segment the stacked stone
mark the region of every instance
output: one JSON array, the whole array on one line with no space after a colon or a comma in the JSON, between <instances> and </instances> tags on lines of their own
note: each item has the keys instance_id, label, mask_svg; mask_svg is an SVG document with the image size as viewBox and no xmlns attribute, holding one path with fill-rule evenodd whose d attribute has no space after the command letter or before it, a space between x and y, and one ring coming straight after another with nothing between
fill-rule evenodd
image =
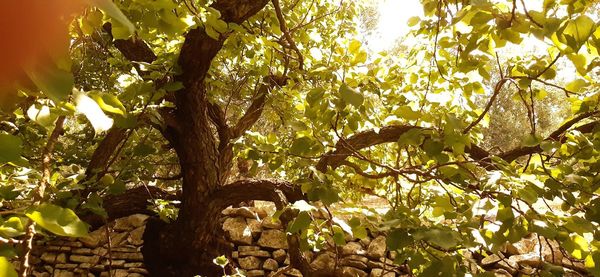
<instances>
[{"instance_id":1,"label":"stacked stone","mask_svg":"<svg viewBox=\"0 0 600 277\"><path fill-rule=\"evenodd\" d=\"M496 276L514 276L519 274L536 275L539 268L555 268L555 270L563 272L563 276L587 276L587 271L583 261L575 259L562 250L556 241L531 235L513 244L506 244L500 252L496 254L492 254L482 258L478 263L484 268L489 270L495 272Z\"/></svg>"},{"instance_id":2,"label":"stacked stone","mask_svg":"<svg viewBox=\"0 0 600 277\"><path fill-rule=\"evenodd\" d=\"M36 244L32 252L31 261L34 269L33 276L39 277L104 276L124 277L129 276L148 276L143 263L143 257L140 250L143 243L142 237L145 229L146 215L132 215L115 221L92 232L86 237L78 239L58 238L50 239L36 238ZM281 272L285 276L303 276L297 269L289 268L290 261L286 234L283 226L273 220L264 209L242 207L223 210L224 217L223 228L225 234L234 247L232 264L244 271L246 276L273 276L277 272ZM483 255L479 252L464 251L466 263L473 273L481 272L481 268L494 272L498 276L521 276L522 274L535 275L537 268L560 267L565 276L587 276L583 261L574 259L561 250L556 241L531 236L513 244L507 244L500 252L490 255ZM335 276L386 277L407 276L406 269L394 264L395 252L387 251L385 235L372 234L368 237L360 240L347 236L345 245L336 249L329 249L318 252L304 252L312 267L323 272L332 272L336 269Z\"/></svg>"},{"instance_id":3,"label":"stacked stone","mask_svg":"<svg viewBox=\"0 0 600 277\"><path fill-rule=\"evenodd\" d=\"M236 250L232 254L234 264L245 271L246 276L270 276L281 270L287 276L303 276L297 269L291 269L285 270L289 264L288 246L286 235L280 223L274 222L262 209L242 207L243 208L229 208L224 211L225 219L223 225L223 230L230 241L236 246ZM373 239L368 238L359 240L348 237L349 242L338 251L340 257L337 267L338 276L382 276L386 277L401 276L402 270L392 262L392 255L386 248L386 241L384 236L378 236ZM305 252L305 256L311 258L311 266L319 270L332 272L336 266L335 250L331 249L317 253Z\"/></svg>"},{"instance_id":4,"label":"stacked stone","mask_svg":"<svg viewBox=\"0 0 600 277\"><path fill-rule=\"evenodd\" d=\"M148 272L143 263L143 256L140 250L143 243L142 237L145 229L146 215L137 214L127 217L118 219L113 222L94 231L87 236L79 239L65 238L56 238L49 240L38 238L32 251L33 277L64 277L95 276L132 277L147 276Z\"/></svg>"}]
</instances>

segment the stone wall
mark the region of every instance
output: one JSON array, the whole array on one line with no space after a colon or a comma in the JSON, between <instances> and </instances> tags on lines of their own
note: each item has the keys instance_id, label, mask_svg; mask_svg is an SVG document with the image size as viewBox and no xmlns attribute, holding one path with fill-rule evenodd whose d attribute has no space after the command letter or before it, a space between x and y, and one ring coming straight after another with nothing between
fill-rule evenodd
<instances>
[{"instance_id":1,"label":"stone wall","mask_svg":"<svg viewBox=\"0 0 600 277\"><path fill-rule=\"evenodd\" d=\"M284 276L302 276L297 270L291 269L284 271L289 263L288 246L285 232L280 223L276 223L261 209L241 207L243 208L229 208L224 211L225 219L223 223L223 228L226 235L235 245L235 250L232 254L233 262L240 268L246 271L246 276L269 276L281 270ZM386 241L384 235L360 240L352 239L349 235L346 239L348 243L337 250L341 257L336 265L339 270L338 275L351 277L376 276L382 276L389 277L402 275L402 269L393 263L393 255L386 250ZM318 269L325 270L331 269L336 266L335 252L331 250L318 253L308 252L304 253L310 260L312 266Z\"/></svg>"},{"instance_id":2,"label":"stone wall","mask_svg":"<svg viewBox=\"0 0 600 277\"><path fill-rule=\"evenodd\" d=\"M148 273L143 264L143 257L140 251L143 243L142 237L145 229L145 222L148 216L139 214L118 219L92 232L86 237L78 239L68 238L49 238L37 237L32 251L33 277L77 277L81 276L90 277L94 276L131 277L147 276Z\"/></svg>"},{"instance_id":3,"label":"stone wall","mask_svg":"<svg viewBox=\"0 0 600 277\"><path fill-rule=\"evenodd\" d=\"M140 251L147 215L133 215L112 222L92 232L85 238L76 239L54 238L56 239L38 238L33 251L34 277L109 276L109 270L114 277L137 276L147 276L148 272L144 267L142 255ZM271 276L278 272L283 276L302 276L299 271L288 267L289 263L288 246L285 232L281 224L274 222L264 209L242 207L223 210L223 229L226 236L232 244L234 250L230 256L232 265L245 271L246 276ZM513 244L507 245L499 254L487 255L477 252L465 252L466 264L476 272L478 267L495 272L496 276L525 276L535 274L537 268L552 266L561 268L565 272L564 276L587 276L583 262L570 258L554 241L531 236ZM305 252L312 266L321 270L338 269L337 276L380 277L407 276L405 268L393 264L395 253L387 251L385 236L371 234L369 238L359 240L346 236L347 243L342 247L319 252ZM335 252L340 256L337 260Z\"/></svg>"}]
</instances>

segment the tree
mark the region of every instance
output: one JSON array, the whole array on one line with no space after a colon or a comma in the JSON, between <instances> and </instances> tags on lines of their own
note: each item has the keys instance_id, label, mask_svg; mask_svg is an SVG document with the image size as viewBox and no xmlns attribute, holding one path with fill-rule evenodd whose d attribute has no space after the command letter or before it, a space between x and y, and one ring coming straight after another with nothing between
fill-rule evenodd
<instances>
[{"instance_id":1,"label":"tree","mask_svg":"<svg viewBox=\"0 0 600 277\"><path fill-rule=\"evenodd\" d=\"M315 242L310 236L331 237L336 244L344 244L344 231L360 237L367 229L388 232L387 247L398 252L396 262L425 277L438 272L466 274L465 249L488 254L531 233L558 241L573 259L582 259L593 274L600 274L595 267L600 264L598 159L600 150L597 72L600 34L591 13L593 1L547 1L537 10L516 1L422 1L425 17L409 19L415 40L408 53L368 54L354 38L360 4L324 1L232 0L200 1L96 1L69 25L71 47L68 58L45 53L51 62L25 67L24 76L4 94L0 150L3 214L1 234L5 242L27 244L37 231L69 236L85 235L85 225L72 210L92 224L99 219L85 214L91 212L104 220L146 210L148 198L179 199L177 218L173 222L152 221L146 229L143 253L148 268L156 276L220 275L221 271L211 260L228 251L221 239L219 220L222 209L249 200L275 201L283 224L288 224L291 264L308 276L335 274L315 271L300 250ZM512 94L525 109L530 128L521 144L513 148L491 151L482 147L483 124L500 94ZM340 196L382 195L391 202L391 210L381 217L354 217L346 223L336 218L327 225L289 204L303 199L315 204L361 206ZM557 126L546 126L544 138L538 130L539 104L550 87L559 90L571 103L573 116ZM547 57L504 51L506 44L520 46L538 40L546 43ZM233 163L253 160L249 173L256 176L283 177L287 180L237 178ZM560 61L569 61L577 72L565 86L555 83ZM475 105L475 93L490 99L482 107ZM28 247L19 253L27 267ZM140 182L146 187L124 190ZM490 77L494 67L500 78ZM159 184L148 188L149 179ZM174 196L161 189L178 191Z\"/></svg>"}]
</instances>

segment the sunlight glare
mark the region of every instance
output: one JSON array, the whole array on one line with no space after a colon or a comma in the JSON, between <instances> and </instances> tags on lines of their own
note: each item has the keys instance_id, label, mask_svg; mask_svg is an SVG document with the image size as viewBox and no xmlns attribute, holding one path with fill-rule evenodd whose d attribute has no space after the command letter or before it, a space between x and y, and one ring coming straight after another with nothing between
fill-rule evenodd
<instances>
[{"instance_id":1,"label":"sunlight glare","mask_svg":"<svg viewBox=\"0 0 600 277\"><path fill-rule=\"evenodd\" d=\"M368 45L371 50L376 52L388 50L394 46L395 42L407 34L410 28L409 28L407 23L408 19L414 16L423 16L422 7L419 0L377 0L378 4L379 21L373 35L368 38Z\"/></svg>"},{"instance_id":2,"label":"sunlight glare","mask_svg":"<svg viewBox=\"0 0 600 277\"><path fill-rule=\"evenodd\" d=\"M96 102L92 99L83 93L80 92L75 95L76 108L77 112L85 115L92 125L96 133L106 131L112 127L113 123L113 119L105 115L105 114Z\"/></svg>"}]
</instances>

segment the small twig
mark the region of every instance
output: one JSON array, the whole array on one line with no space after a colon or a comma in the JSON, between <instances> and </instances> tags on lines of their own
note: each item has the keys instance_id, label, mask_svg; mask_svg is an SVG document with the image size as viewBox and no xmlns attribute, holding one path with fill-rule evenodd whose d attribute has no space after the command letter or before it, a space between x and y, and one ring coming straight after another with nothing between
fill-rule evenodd
<instances>
[{"instance_id":1,"label":"small twig","mask_svg":"<svg viewBox=\"0 0 600 277\"><path fill-rule=\"evenodd\" d=\"M477 119L469 124L463 131L463 135L467 133L482 120L489 111L494 102L501 90L504 85L508 80L509 79L503 78L496 84L496 85L493 93L483 112L479 115Z\"/></svg>"},{"instance_id":2,"label":"small twig","mask_svg":"<svg viewBox=\"0 0 600 277\"><path fill-rule=\"evenodd\" d=\"M291 28L288 32L293 33L299 29L303 28L315 22L334 14L340 11L343 6L343 1L340 1L340 5L334 10L330 12L326 13L311 19L311 20L305 23L300 24Z\"/></svg>"},{"instance_id":3,"label":"small twig","mask_svg":"<svg viewBox=\"0 0 600 277\"><path fill-rule=\"evenodd\" d=\"M13 239L11 238L6 238L0 237L0 241L1 243L10 244L19 244L25 242L24 240Z\"/></svg>"},{"instance_id":4,"label":"small twig","mask_svg":"<svg viewBox=\"0 0 600 277\"><path fill-rule=\"evenodd\" d=\"M53 151L57 142L58 137L59 137L63 130L63 126L66 118L66 116L59 116L55 124L55 127L49 137L45 147L44 147L42 155L42 179L39 184L37 188L37 192L34 196L34 201L41 201L44 197L46 187L50 182L51 173L50 164L52 156Z\"/></svg>"},{"instance_id":5,"label":"small twig","mask_svg":"<svg viewBox=\"0 0 600 277\"><path fill-rule=\"evenodd\" d=\"M444 1L439 1L436 13L438 19L436 25L436 31L434 40L433 59L437 69L438 69L438 72L442 78L443 79L449 82L445 75L442 71L437 59L438 38L439 37L440 27L442 18L441 17L441 6L443 2Z\"/></svg>"},{"instance_id":6,"label":"small twig","mask_svg":"<svg viewBox=\"0 0 600 277\"><path fill-rule=\"evenodd\" d=\"M509 26L512 26L513 22L515 18L516 11L516 7L517 5L516 0L513 0L512 3L513 3L512 6L511 17L509 22Z\"/></svg>"},{"instance_id":7,"label":"small twig","mask_svg":"<svg viewBox=\"0 0 600 277\"><path fill-rule=\"evenodd\" d=\"M108 265L109 271L109 277L111 277L113 276L112 265L113 261L112 256L112 244L110 234L110 230L109 225L107 222L105 225L106 230L107 248L108 253L107 251L109 261Z\"/></svg>"},{"instance_id":8,"label":"small twig","mask_svg":"<svg viewBox=\"0 0 600 277\"><path fill-rule=\"evenodd\" d=\"M528 11L524 2L524 0L520 0L521 3L523 7L526 17L537 26L540 28L544 28L544 26L538 22L532 17L531 16Z\"/></svg>"}]
</instances>

